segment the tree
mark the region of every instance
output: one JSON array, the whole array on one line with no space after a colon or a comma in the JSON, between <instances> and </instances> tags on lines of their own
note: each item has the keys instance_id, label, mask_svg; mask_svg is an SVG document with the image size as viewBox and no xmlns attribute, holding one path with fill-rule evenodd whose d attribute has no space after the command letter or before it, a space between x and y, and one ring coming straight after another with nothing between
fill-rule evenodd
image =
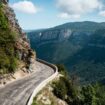
<instances>
[{"instance_id":1,"label":"tree","mask_svg":"<svg viewBox=\"0 0 105 105\"><path fill-rule=\"evenodd\" d=\"M81 92L83 96L83 105L97 105L97 101L96 92L93 86L91 85L87 85L89 86L83 86L82 88L82 92Z\"/></svg>"},{"instance_id":2,"label":"tree","mask_svg":"<svg viewBox=\"0 0 105 105\"><path fill-rule=\"evenodd\" d=\"M67 95L67 87L65 85L65 81L64 83L62 76L59 81L55 83L54 84L54 91L53 91L56 96L64 100L65 100L65 96Z\"/></svg>"}]
</instances>

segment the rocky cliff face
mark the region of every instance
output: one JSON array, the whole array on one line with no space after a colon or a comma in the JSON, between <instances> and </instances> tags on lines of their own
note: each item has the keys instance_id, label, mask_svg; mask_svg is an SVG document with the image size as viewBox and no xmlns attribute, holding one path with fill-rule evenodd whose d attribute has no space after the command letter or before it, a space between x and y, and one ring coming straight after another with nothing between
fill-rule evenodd
<instances>
[{"instance_id":1,"label":"rocky cliff face","mask_svg":"<svg viewBox=\"0 0 105 105\"><path fill-rule=\"evenodd\" d=\"M33 51L30 47L30 44L28 39L26 35L27 34L23 32L19 24L17 18L16 20L16 16L13 9L9 7L8 2L10 1L6 0L1 0L0 3L0 4L2 7L2 11L4 16L5 16L8 23L9 28L12 33L14 33L15 37L14 49L13 47L14 51L15 49L15 54L13 54L19 57L19 60L23 61L25 64L29 65L31 61L31 57L32 59L36 59L34 58L36 57L34 52ZM1 31L3 31L2 29Z\"/></svg>"},{"instance_id":2,"label":"rocky cliff face","mask_svg":"<svg viewBox=\"0 0 105 105\"><path fill-rule=\"evenodd\" d=\"M60 41L61 41L67 38L71 35L72 31L69 29L61 29L63 30L58 30L50 31L40 32L39 35L41 38L39 39L43 41L47 40L51 40L58 39Z\"/></svg>"},{"instance_id":3,"label":"rocky cliff face","mask_svg":"<svg viewBox=\"0 0 105 105\"><path fill-rule=\"evenodd\" d=\"M1 3L8 4L9 0L0 0Z\"/></svg>"},{"instance_id":4,"label":"rocky cliff face","mask_svg":"<svg viewBox=\"0 0 105 105\"><path fill-rule=\"evenodd\" d=\"M72 34L73 33L71 29L62 29L60 30L48 30L37 32L28 33L29 35L29 37L32 42L31 43L33 42L34 43L38 45L51 42L61 42L69 38Z\"/></svg>"}]
</instances>

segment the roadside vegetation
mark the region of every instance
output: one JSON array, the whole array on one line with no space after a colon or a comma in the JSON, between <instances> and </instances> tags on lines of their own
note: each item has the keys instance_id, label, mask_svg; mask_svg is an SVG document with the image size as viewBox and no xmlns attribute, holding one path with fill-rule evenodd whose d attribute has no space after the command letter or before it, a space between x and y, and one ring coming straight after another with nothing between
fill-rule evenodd
<instances>
[{"instance_id":1,"label":"roadside vegetation","mask_svg":"<svg viewBox=\"0 0 105 105\"><path fill-rule=\"evenodd\" d=\"M93 84L81 85L80 86L78 78L76 76L72 77L67 76L70 75L65 71L67 71L63 65L56 65L58 66L58 70L60 74L62 74L60 78L58 79L60 80L56 80L52 83L50 85L53 89L52 88L52 93L48 91L47 89L46 92L43 96L43 94L45 91L45 89L42 90L37 96L37 97L34 98L33 103L32 105L46 105L48 104L44 104L42 103L43 99L42 101L43 98L40 98L39 100L38 96L48 97L51 97L49 98L51 102L52 103L48 105L58 105L57 101L55 100L58 99L62 100L62 101L67 103L69 105L105 105L105 86L101 84L97 83ZM54 97L56 98L52 98L51 99L53 93L53 97ZM49 87L47 86L46 86L47 88Z\"/></svg>"},{"instance_id":2,"label":"roadside vegetation","mask_svg":"<svg viewBox=\"0 0 105 105\"><path fill-rule=\"evenodd\" d=\"M95 83L97 84L92 84L81 86L78 84L77 79L75 80L71 78L72 79L68 78L68 75L67 74L65 75L62 77L61 76L59 81L53 83L53 89L54 87L53 93L59 98L67 102L68 104L69 105L105 105L105 86L101 84ZM58 67L59 71L64 72L65 70L66 69L62 67L64 66L59 65Z\"/></svg>"}]
</instances>

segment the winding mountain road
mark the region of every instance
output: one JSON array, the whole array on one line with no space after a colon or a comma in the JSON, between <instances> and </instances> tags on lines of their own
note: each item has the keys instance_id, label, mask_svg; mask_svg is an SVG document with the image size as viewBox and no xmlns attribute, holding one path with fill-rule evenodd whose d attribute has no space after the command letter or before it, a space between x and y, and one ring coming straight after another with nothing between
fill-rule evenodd
<instances>
[{"instance_id":1,"label":"winding mountain road","mask_svg":"<svg viewBox=\"0 0 105 105\"><path fill-rule=\"evenodd\" d=\"M11 83L0 89L0 105L26 105L28 100L33 92L33 91L35 88L36 87L42 82L49 77L54 74L54 72L53 68L50 67L44 64L37 62L37 64L40 68L40 70L38 70L34 73L29 76L15 82Z\"/></svg>"}]
</instances>

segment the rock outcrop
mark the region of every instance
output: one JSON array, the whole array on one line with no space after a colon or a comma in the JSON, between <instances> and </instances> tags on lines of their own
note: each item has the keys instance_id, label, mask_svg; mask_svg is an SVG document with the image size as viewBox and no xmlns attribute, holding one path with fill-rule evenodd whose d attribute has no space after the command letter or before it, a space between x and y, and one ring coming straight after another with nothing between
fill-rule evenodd
<instances>
[{"instance_id":1,"label":"rock outcrop","mask_svg":"<svg viewBox=\"0 0 105 105\"><path fill-rule=\"evenodd\" d=\"M31 63L30 59L34 59L34 62L36 57L36 56L34 52L30 47L30 44L28 39L26 35L27 34L23 32L22 29L19 24L17 18L16 20L16 16L13 9L9 7L8 2L10 1L8 0L1 0L0 4L1 2L3 6L3 12L6 17L8 21L9 26L12 32L14 32L16 37L16 41L14 47L15 45L15 50L18 54L19 58L19 60L23 61L27 66L28 64L28 68L29 67Z\"/></svg>"},{"instance_id":2,"label":"rock outcrop","mask_svg":"<svg viewBox=\"0 0 105 105\"><path fill-rule=\"evenodd\" d=\"M35 32L30 33L32 32L28 33L28 36L31 41L31 43L34 43L38 45L39 46L43 44L45 44L51 42L61 42L66 40L69 39L69 38L72 34L73 33L71 29L63 29L59 30L47 30Z\"/></svg>"},{"instance_id":3,"label":"rock outcrop","mask_svg":"<svg viewBox=\"0 0 105 105\"><path fill-rule=\"evenodd\" d=\"M0 0L0 2L5 3L3 4L8 4L9 0Z\"/></svg>"}]
</instances>

